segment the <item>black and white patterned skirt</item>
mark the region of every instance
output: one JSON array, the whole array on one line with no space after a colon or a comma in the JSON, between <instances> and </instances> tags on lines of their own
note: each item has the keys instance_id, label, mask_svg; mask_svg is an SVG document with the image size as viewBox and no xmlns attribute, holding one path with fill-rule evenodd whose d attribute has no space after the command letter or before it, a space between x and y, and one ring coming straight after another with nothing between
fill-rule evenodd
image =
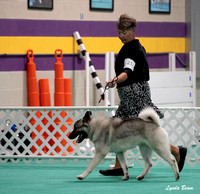
<instances>
[{"instance_id":1,"label":"black and white patterned skirt","mask_svg":"<svg viewBox=\"0 0 200 194\"><path fill-rule=\"evenodd\" d=\"M164 118L164 114L152 103L150 89L148 82L144 81L143 82L135 83L131 85L119 88L118 89L118 94L120 99L120 103L115 115L117 117L123 118L124 119L131 118L135 118L139 116L140 111L147 107L151 107L156 111L160 118Z\"/></svg>"}]
</instances>

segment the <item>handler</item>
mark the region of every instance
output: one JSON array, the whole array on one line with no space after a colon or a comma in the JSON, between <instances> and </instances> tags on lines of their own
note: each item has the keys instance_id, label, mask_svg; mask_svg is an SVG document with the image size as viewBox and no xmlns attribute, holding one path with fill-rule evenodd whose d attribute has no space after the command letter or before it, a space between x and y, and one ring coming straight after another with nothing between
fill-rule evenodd
<instances>
[{"instance_id":1,"label":"handler","mask_svg":"<svg viewBox=\"0 0 200 194\"><path fill-rule=\"evenodd\" d=\"M146 52L144 48L140 43L138 39L135 39L135 32L137 23L135 19L123 13L120 17L117 23L118 34L119 38L122 42L124 44L117 56L115 63L115 69L116 77L109 82L108 86L112 88L116 85L118 93L120 99L120 103L115 116L124 119L131 118L135 118L139 116L140 111L147 107L152 107L156 111L160 118L164 117L163 113L153 104L151 99L150 88L148 82L150 78L149 73L149 68L148 63L146 57ZM178 164L180 173L183 168L187 151L187 148L183 147L176 147L170 144L171 152L174 156ZM108 170L99 170L100 173L106 176L114 176L123 175L123 171L120 164L116 156L116 163L114 167Z\"/></svg>"}]
</instances>

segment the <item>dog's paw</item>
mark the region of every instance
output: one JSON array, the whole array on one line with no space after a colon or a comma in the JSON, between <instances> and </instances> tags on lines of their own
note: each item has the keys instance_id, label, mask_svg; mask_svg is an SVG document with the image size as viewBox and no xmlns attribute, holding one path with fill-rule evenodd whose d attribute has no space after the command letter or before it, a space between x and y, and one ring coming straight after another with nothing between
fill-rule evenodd
<instances>
[{"instance_id":1,"label":"dog's paw","mask_svg":"<svg viewBox=\"0 0 200 194\"><path fill-rule=\"evenodd\" d=\"M79 175L78 174L77 179L82 180L85 178L81 175Z\"/></svg>"},{"instance_id":2,"label":"dog's paw","mask_svg":"<svg viewBox=\"0 0 200 194\"><path fill-rule=\"evenodd\" d=\"M129 176L125 176L121 179L124 181L127 181L129 178Z\"/></svg>"},{"instance_id":3,"label":"dog's paw","mask_svg":"<svg viewBox=\"0 0 200 194\"><path fill-rule=\"evenodd\" d=\"M176 178L176 181L178 181L180 177L179 174L178 172L175 178Z\"/></svg>"},{"instance_id":4,"label":"dog's paw","mask_svg":"<svg viewBox=\"0 0 200 194\"><path fill-rule=\"evenodd\" d=\"M138 176L137 179L138 180L140 181L141 180L145 177L143 176Z\"/></svg>"}]
</instances>

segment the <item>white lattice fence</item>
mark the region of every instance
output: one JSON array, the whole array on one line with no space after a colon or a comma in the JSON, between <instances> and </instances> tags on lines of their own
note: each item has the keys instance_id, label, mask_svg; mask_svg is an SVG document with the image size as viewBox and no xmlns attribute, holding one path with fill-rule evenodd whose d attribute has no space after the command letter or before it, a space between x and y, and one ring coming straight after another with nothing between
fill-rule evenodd
<instances>
[{"instance_id":1,"label":"white lattice fence","mask_svg":"<svg viewBox=\"0 0 200 194\"><path fill-rule=\"evenodd\" d=\"M102 115L110 116L112 111L117 107L78 107L58 108L60 107L52 108L43 107L37 108L30 107L28 108L0 108L0 163L4 163L10 161L17 163L21 160L25 162L29 162L33 160L40 161L41 158L66 160L71 159L75 161L82 159L89 159L93 157L95 151L92 143L88 141L85 141L77 146L75 142L68 139L68 135L73 128L73 123L84 116L86 110L91 110L94 116ZM182 145L188 147L187 163L191 166L197 165L200 160L200 145L199 141L200 129L200 110L192 108L165 108L161 110L164 112L165 116L161 121L161 125L166 129L169 134L170 140L173 145ZM128 163L132 163L136 161L143 166L143 162L140 154L137 148L136 149L127 151L127 159ZM153 164L156 165L160 162L166 164L161 158L154 154L153 159ZM111 152L106 158L113 162L114 162L115 156Z\"/></svg>"}]
</instances>

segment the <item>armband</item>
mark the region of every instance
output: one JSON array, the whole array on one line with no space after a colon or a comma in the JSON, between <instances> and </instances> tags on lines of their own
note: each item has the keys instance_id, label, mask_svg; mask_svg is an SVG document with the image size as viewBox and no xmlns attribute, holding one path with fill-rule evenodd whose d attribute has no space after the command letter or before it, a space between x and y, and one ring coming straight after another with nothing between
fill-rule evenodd
<instances>
[{"instance_id":1,"label":"armband","mask_svg":"<svg viewBox=\"0 0 200 194\"><path fill-rule=\"evenodd\" d=\"M124 68L127 68L132 70L133 71L135 66L135 62L131 59L130 58L126 58L124 62Z\"/></svg>"}]
</instances>

